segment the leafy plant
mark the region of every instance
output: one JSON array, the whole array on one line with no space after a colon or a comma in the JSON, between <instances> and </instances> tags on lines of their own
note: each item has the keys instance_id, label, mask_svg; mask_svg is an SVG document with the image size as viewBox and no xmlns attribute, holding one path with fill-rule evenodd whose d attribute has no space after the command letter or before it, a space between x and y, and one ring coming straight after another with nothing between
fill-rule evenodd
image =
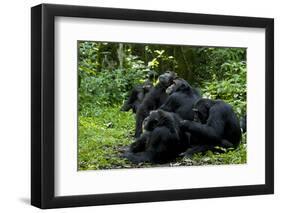
<instances>
[{"instance_id":1,"label":"leafy plant","mask_svg":"<svg viewBox=\"0 0 281 213\"><path fill-rule=\"evenodd\" d=\"M203 86L202 90L205 97L213 99L221 99L225 101L234 107L235 111L241 116L246 113L246 63L243 61L239 62L227 62L221 65L221 70L224 74L225 78L221 80L214 73L211 81L207 81L202 84Z\"/></svg>"},{"instance_id":2,"label":"leafy plant","mask_svg":"<svg viewBox=\"0 0 281 213\"><path fill-rule=\"evenodd\" d=\"M201 88L203 96L213 99L221 99L230 104L239 116L246 114L246 95L247 91L246 78L246 50L242 48L191 47L189 46L136 44L78 41L78 102L79 106L78 165L79 170L97 169L120 168L150 167L156 165L146 164L134 165L120 157L123 147L132 143L135 122L134 115L130 112L120 112L120 107L133 87L145 81L149 70L153 70L160 74L167 70L173 70L181 77L185 79L192 85ZM187 158L179 158L163 166L178 166L216 164L233 164L246 163L247 155L246 134L244 134L241 145L237 149L218 154L218 153L209 152L204 155L200 154L195 156L191 159Z\"/></svg>"}]
</instances>

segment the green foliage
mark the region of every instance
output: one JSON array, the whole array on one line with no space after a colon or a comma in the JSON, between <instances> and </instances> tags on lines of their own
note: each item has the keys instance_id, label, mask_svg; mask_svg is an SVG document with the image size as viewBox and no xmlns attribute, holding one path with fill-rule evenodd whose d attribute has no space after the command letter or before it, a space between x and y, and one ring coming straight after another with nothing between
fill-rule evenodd
<instances>
[{"instance_id":1,"label":"green foliage","mask_svg":"<svg viewBox=\"0 0 281 213\"><path fill-rule=\"evenodd\" d=\"M91 170L119 168L135 168L136 166L125 159L120 157L123 149L132 142L133 138L134 120L132 113L128 112L120 113L120 106L115 107L96 108L92 109L92 117L79 116L78 153L78 170ZM137 167L150 166L150 164L139 164Z\"/></svg>"},{"instance_id":2,"label":"green foliage","mask_svg":"<svg viewBox=\"0 0 281 213\"><path fill-rule=\"evenodd\" d=\"M78 164L79 170L98 169L160 166L148 164L133 165L125 159L119 158L123 147L132 143L135 122L134 115L130 112L120 112L120 107L133 87L145 81L149 70L153 70L160 74L167 70L173 70L181 77L185 79L192 85L200 88L204 97L215 99L221 99L233 106L239 117L246 113L246 49L239 48L189 47L190 46L134 44L78 41L78 99L79 109ZM180 158L164 166L220 164L233 164L246 163L247 159L246 135L244 134L242 143L237 149L218 154L209 152L204 155L198 154L191 159L185 158Z\"/></svg>"},{"instance_id":3,"label":"green foliage","mask_svg":"<svg viewBox=\"0 0 281 213\"><path fill-rule=\"evenodd\" d=\"M220 99L225 101L234 107L235 111L241 116L245 114L246 110L246 63L243 61L239 62L226 62L221 65L221 71L224 72L224 79L220 80L214 73L211 81L207 81L203 83L202 91L205 97L213 99Z\"/></svg>"},{"instance_id":4,"label":"green foliage","mask_svg":"<svg viewBox=\"0 0 281 213\"><path fill-rule=\"evenodd\" d=\"M132 119L131 113L120 113L118 107L114 108L111 107L107 108L96 108L93 111L93 116L89 117L79 116L79 134L78 138L79 142L79 149L78 147L79 155L79 169L83 170L88 169L100 169L109 168L115 165L121 165L125 163L125 160L120 158L118 155L118 148L121 146L128 145L131 140L130 134L134 125L134 119Z\"/></svg>"},{"instance_id":5,"label":"green foliage","mask_svg":"<svg viewBox=\"0 0 281 213\"><path fill-rule=\"evenodd\" d=\"M141 83L149 70L139 58L130 54L130 48L124 53L128 54L124 59L124 63L121 63L126 67L118 67L114 68L114 63L109 63L108 58L113 57L111 52L105 51L100 52L101 49L105 50L108 45L107 43L84 42L80 42L79 75L79 111L82 112L88 111L87 108L91 108L93 105L106 106L120 104L125 98L133 86ZM98 55L102 55L104 57L98 60ZM103 67L99 68L102 63ZM88 58L84 56L88 54Z\"/></svg>"},{"instance_id":6,"label":"green foliage","mask_svg":"<svg viewBox=\"0 0 281 213\"><path fill-rule=\"evenodd\" d=\"M148 62L147 66L152 69L155 70L163 69L164 66L166 69L167 70L174 70L176 67L177 62L176 61L174 57L174 56L169 55L165 50L166 49L159 49L161 50L155 49L157 50L152 50L148 47L150 46L146 46L146 50L150 53L152 57L151 61L148 61Z\"/></svg>"},{"instance_id":7,"label":"green foliage","mask_svg":"<svg viewBox=\"0 0 281 213\"><path fill-rule=\"evenodd\" d=\"M202 165L213 164L211 165L228 164L242 164L247 162L246 156L246 134L243 135L242 143L236 150L227 150L227 152L218 154L210 151L204 155L200 154L195 155L192 159L186 158L179 158L170 163L162 165L154 165L147 163L142 163L135 165L120 156L125 146L131 144L133 140L134 124L135 122L134 117L131 112L119 112L120 106L115 106L117 107L92 108L91 117L79 116L78 153L78 170L91 170L108 169L127 168L149 167L162 166L179 166Z\"/></svg>"},{"instance_id":8,"label":"green foliage","mask_svg":"<svg viewBox=\"0 0 281 213\"><path fill-rule=\"evenodd\" d=\"M225 153L221 153L209 151L205 154L204 155L200 153L193 156L192 161L193 165L213 165L232 164L243 164L247 162L247 151L246 138L246 134L243 134L242 141L242 143L237 147L239 148L233 149L225 150ZM183 159L184 162L187 159Z\"/></svg>"},{"instance_id":9,"label":"green foliage","mask_svg":"<svg viewBox=\"0 0 281 213\"><path fill-rule=\"evenodd\" d=\"M226 72L229 70L224 69L224 65L246 61L246 52L244 48L203 48L194 48L194 52L196 52L196 56L194 60L194 70L193 72L195 76L194 78L196 83L200 85L208 79L212 79L213 75L216 75L217 80L223 80L226 78L232 77Z\"/></svg>"}]
</instances>

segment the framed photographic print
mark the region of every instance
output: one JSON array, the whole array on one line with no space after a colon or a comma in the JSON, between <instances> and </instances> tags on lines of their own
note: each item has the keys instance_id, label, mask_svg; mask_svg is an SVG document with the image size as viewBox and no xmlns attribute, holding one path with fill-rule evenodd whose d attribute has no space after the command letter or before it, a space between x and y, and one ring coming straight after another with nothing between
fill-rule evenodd
<instances>
[{"instance_id":1,"label":"framed photographic print","mask_svg":"<svg viewBox=\"0 0 281 213\"><path fill-rule=\"evenodd\" d=\"M32 93L31 182L31 204L40 208L51 208L145 202L269 194L274 192L274 154L273 150L274 132L274 20L269 18L244 17L141 10L43 4L31 8Z\"/></svg>"}]
</instances>

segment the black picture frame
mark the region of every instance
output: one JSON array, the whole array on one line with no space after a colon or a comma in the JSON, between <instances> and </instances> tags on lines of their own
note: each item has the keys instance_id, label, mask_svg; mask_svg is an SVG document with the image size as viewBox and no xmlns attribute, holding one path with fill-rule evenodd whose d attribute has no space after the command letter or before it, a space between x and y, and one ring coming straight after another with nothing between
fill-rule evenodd
<instances>
[{"instance_id":1,"label":"black picture frame","mask_svg":"<svg viewBox=\"0 0 281 213\"><path fill-rule=\"evenodd\" d=\"M205 198L215 198L220 197L270 194L274 193L274 20L269 18L263 18L217 15L155 11L107 8L97 7L74 6L46 4L42 4L31 8L31 113L31 204L37 207L45 209L50 208L114 204L146 202L176 200ZM265 63L265 93L266 95L265 100L266 104L265 109L266 120L265 137L265 184L257 185L236 186L208 188L153 191L122 193L63 196L57 197L54 195L55 183L54 158L55 108L54 61L55 57L54 50L54 18L59 16L68 17L95 18L119 20L127 20L153 22L161 22L191 24L246 27L255 28L264 28L266 33Z\"/></svg>"}]
</instances>

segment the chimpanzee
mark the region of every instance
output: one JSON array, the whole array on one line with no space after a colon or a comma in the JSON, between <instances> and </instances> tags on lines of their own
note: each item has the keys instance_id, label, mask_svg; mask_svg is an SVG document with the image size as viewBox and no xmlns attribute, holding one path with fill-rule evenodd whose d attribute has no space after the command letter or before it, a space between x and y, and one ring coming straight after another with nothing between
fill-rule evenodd
<instances>
[{"instance_id":1,"label":"chimpanzee","mask_svg":"<svg viewBox=\"0 0 281 213\"><path fill-rule=\"evenodd\" d=\"M182 119L189 120L193 120L193 117L194 113L192 109L193 105L201 96L198 90L193 88L183 79L175 79L173 84L171 86L167 88L166 93L170 95L167 100L160 108L161 109L169 112L173 112L178 114Z\"/></svg>"},{"instance_id":2,"label":"chimpanzee","mask_svg":"<svg viewBox=\"0 0 281 213\"><path fill-rule=\"evenodd\" d=\"M129 111L131 108L134 114L136 112L143 100L146 94L148 94L148 92L150 92L153 87L153 82L158 76L157 72L151 70L147 73L146 77L147 79L143 84L135 86L132 90L129 96L128 100L125 101L121 109L121 111Z\"/></svg>"},{"instance_id":3,"label":"chimpanzee","mask_svg":"<svg viewBox=\"0 0 281 213\"><path fill-rule=\"evenodd\" d=\"M154 88L147 94L139 107L136 113L136 120L135 137L137 138L141 135L142 131L142 123L144 119L148 116L150 111L157 109L165 102L168 96L167 92L166 94L166 90L173 82L173 80L177 78L177 77L176 73L169 71L168 71L158 77L158 82Z\"/></svg>"},{"instance_id":4,"label":"chimpanzee","mask_svg":"<svg viewBox=\"0 0 281 213\"><path fill-rule=\"evenodd\" d=\"M158 73L155 71L151 70L150 69L147 73L146 77L148 81L153 82L158 78Z\"/></svg>"},{"instance_id":5,"label":"chimpanzee","mask_svg":"<svg viewBox=\"0 0 281 213\"><path fill-rule=\"evenodd\" d=\"M134 114L136 112L143 100L145 96L145 95L149 93L153 87L153 83L148 80L146 81L145 81L143 85L138 85L133 88L129 97L128 100L125 101L121 109L121 111L129 111L131 108Z\"/></svg>"},{"instance_id":6,"label":"chimpanzee","mask_svg":"<svg viewBox=\"0 0 281 213\"><path fill-rule=\"evenodd\" d=\"M186 156L191 156L195 153L200 152L204 152L208 150L216 150L216 146L220 146L226 148L235 148L239 145L241 138L241 132L238 118L230 105L226 103L221 100L213 100L201 98L194 105L193 112L194 110L194 121L185 120L181 122L181 131L187 132L191 134L190 142L194 147L187 150L185 153Z\"/></svg>"},{"instance_id":7,"label":"chimpanzee","mask_svg":"<svg viewBox=\"0 0 281 213\"><path fill-rule=\"evenodd\" d=\"M144 119L143 124L144 133L142 133L140 137L130 146L130 150L125 153L124 156L125 157L134 163L146 162L157 163L164 163L176 157L181 153L187 149L188 145L186 142L188 139L184 133L180 132L180 118L177 114L163 111L164 110L157 110L151 111L148 117Z\"/></svg>"}]
</instances>

